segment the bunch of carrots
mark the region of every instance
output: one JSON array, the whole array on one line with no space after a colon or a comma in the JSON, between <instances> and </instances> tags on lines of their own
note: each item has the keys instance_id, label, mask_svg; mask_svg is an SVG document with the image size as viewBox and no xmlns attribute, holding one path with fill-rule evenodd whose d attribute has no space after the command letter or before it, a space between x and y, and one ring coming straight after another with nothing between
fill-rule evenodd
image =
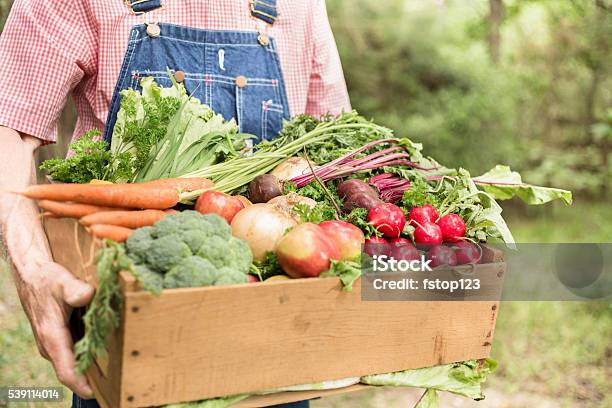
<instances>
[{"instance_id":1,"label":"bunch of carrots","mask_svg":"<svg viewBox=\"0 0 612 408\"><path fill-rule=\"evenodd\" d=\"M33 185L18 193L30 199L38 200L39 207L45 211L45 216L61 218L76 218L94 236L101 239L111 239L118 242L125 242L134 229L152 225L168 214L180 202L180 194L200 190L208 190L213 188L214 184L206 178L196 177L192 178L184 178L162 179L143 183L125 184L55 184Z\"/></svg>"}]
</instances>

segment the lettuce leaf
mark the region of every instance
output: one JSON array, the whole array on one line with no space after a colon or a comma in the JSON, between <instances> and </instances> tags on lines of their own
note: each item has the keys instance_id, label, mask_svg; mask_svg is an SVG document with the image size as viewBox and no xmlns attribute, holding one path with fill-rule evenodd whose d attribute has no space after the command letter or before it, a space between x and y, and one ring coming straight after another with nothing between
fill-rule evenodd
<instances>
[{"instance_id":1,"label":"lettuce leaf","mask_svg":"<svg viewBox=\"0 0 612 408\"><path fill-rule=\"evenodd\" d=\"M331 260L331 265L329 270L320 275L321 278L330 277L339 277L343 285L343 290L348 292L352 291L354 282L361 276L361 265L360 261L341 261Z\"/></svg>"},{"instance_id":2,"label":"lettuce leaf","mask_svg":"<svg viewBox=\"0 0 612 408\"><path fill-rule=\"evenodd\" d=\"M510 199L516 196L528 204L533 205L541 205L560 198L565 204L572 205L572 194L570 191L561 189L537 186L524 183L519 173L511 170L508 166L498 165L486 173L473 179L485 191L497 199L504 200Z\"/></svg>"},{"instance_id":3,"label":"lettuce leaf","mask_svg":"<svg viewBox=\"0 0 612 408\"><path fill-rule=\"evenodd\" d=\"M361 382L368 385L414 387L431 389L450 392L477 400L485 399L480 386L496 368L497 364L494 360L486 359L480 361L472 360L460 363L450 364L391 373L365 376L361 378ZM431 394L428 399L433 400ZM429 407L433 405L423 405Z\"/></svg>"},{"instance_id":4,"label":"lettuce leaf","mask_svg":"<svg viewBox=\"0 0 612 408\"><path fill-rule=\"evenodd\" d=\"M232 405L249 397L249 395L244 394L238 395L222 397L210 399L199 401L182 403L176 404L172 404L164 406L164 408L226 408Z\"/></svg>"},{"instance_id":5,"label":"lettuce leaf","mask_svg":"<svg viewBox=\"0 0 612 408\"><path fill-rule=\"evenodd\" d=\"M112 137L112 150L115 154L127 152L133 155L131 181L142 181L179 176L239 155L239 151L247 145L246 141L253 136L241 134L235 120L225 121L222 116L214 113L209 107L187 93L183 85L175 82L170 74L173 84L170 88L157 85L152 77L141 79L142 92L131 89L121 91L122 99Z\"/></svg>"},{"instance_id":6,"label":"lettuce leaf","mask_svg":"<svg viewBox=\"0 0 612 408\"><path fill-rule=\"evenodd\" d=\"M414 408L437 408L439 405L438 395L435 389L427 389L423 395L417 403Z\"/></svg>"}]
</instances>

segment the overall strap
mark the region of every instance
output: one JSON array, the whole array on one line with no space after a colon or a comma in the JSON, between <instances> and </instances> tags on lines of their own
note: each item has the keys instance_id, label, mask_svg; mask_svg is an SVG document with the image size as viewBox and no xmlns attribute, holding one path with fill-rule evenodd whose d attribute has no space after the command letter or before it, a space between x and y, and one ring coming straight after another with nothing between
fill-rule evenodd
<instances>
[{"instance_id":1,"label":"overall strap","mask_svg":"<svg viewBox=\"0 0 612 408\"><path fill-rule=\"evenodd\" d=\"M161 0L125 0L126 3L131 9L134 13L139 14L146 13L155 9L162 7Z\"/></svg>"},{"instance_id":2,"label":"overall strap","mask_svg":"<svg viewBox=\"0 0 612 408\"><path fill-rule=\"evenodd\" d=\"M271 25L275 22L278 16L277 5L276 6L277 0L250 0L251 15L255 18L259 19Z\"/></svg>"}]
</instances>

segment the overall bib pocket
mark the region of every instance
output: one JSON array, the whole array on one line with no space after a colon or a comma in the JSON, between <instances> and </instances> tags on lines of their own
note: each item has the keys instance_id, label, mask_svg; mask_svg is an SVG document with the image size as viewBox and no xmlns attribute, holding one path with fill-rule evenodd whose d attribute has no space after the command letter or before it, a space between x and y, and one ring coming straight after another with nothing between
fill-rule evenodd
<instances>
[{"instance_id":1,"label":"overall bib pocket","mask_svg":"<svg viewBox=\"0 0 612 408\"><path fill-rule=\"evenodd\" d=\"M289 119L290 115L285 85L273 37L269 38L266 46L258 42L258 32L202 30L168 24L159 24L159 35L154 37L147 35L147 25L139 25L132 29L130 40L115 92L104 138L110 142L121 98L120 91L130 88L141 91L140 82L144 77L153 77L160 86L169 87L173 85L167 70L185 86L186 92L209 106L226 120L235 119L241 132L256 135L254 143L276 137L282 128L283 120Z\"/></svg>"}]
</instances>

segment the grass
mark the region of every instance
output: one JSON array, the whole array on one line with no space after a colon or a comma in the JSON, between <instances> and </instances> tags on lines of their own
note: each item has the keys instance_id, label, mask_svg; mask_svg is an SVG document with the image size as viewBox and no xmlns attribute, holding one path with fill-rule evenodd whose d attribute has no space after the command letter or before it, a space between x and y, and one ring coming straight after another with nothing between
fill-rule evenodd
<instances>
[{"instance_id":1,"label":"grass","mask_svg":"<svg viewBox=\"0 0 612 408\"><path fill-rule=\"evenodd\" d=\"M445 396L441 406L495 408L531 406L546 407L612 407L610 380L612 376L612 304L601 302L505 302L500 309L492 355L501 364L498 372L491 377L485 388L488 399L479 403ZM7 269L0 264L0 370L0 385L58 385L50 364L39 356L29 326L20 306ZM590 204L579 201L572 207L552 206L548 209L512 210L506 216L510 227L519 242L607 242L612 236L612 223L608 218L609 204ZM420 396L418 391L390 389L377 389L352 395L333 397L313 402L314 408L347 407L408 407ZM58 404L46 404L57 408Z\"/></svg>"}]
</instances>

